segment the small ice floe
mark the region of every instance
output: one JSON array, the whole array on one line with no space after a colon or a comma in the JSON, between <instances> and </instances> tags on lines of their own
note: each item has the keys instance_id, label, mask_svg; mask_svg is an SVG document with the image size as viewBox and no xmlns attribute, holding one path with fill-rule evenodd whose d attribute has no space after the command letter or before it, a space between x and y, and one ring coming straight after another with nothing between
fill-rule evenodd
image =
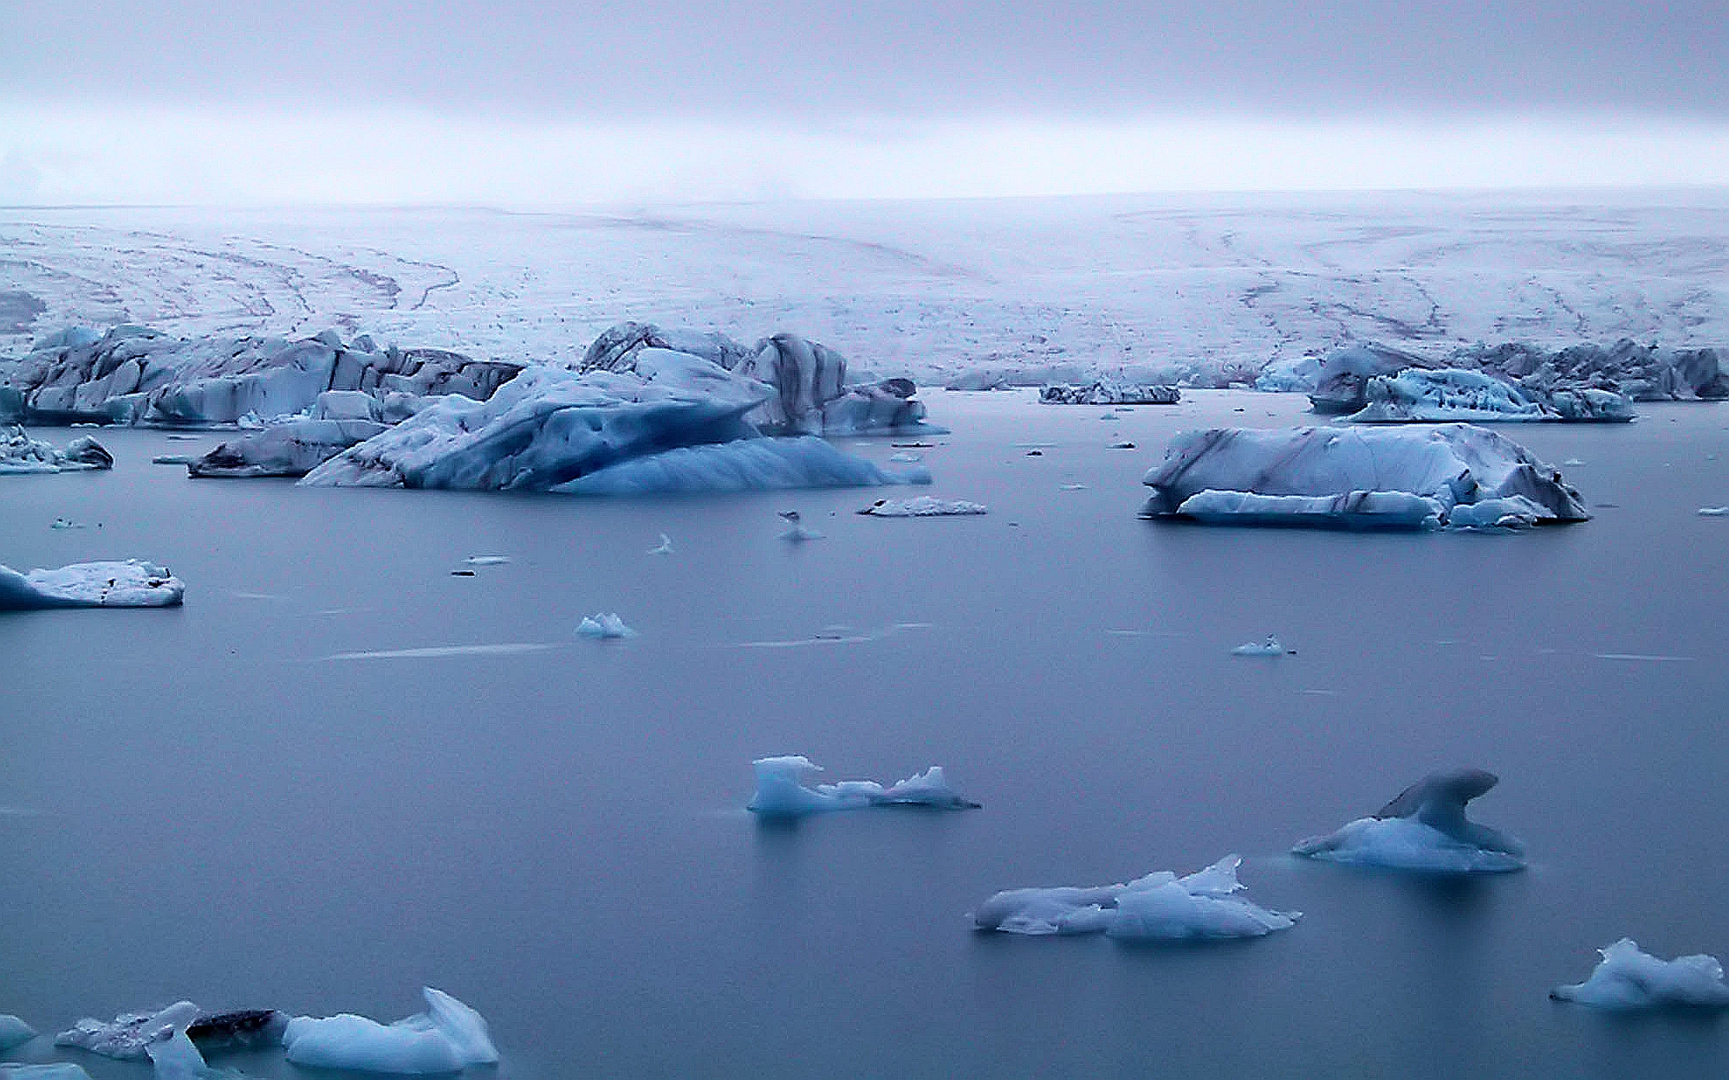
<instances>
[{"instance_id":1,"label":"small ice floe","mask_svg":"<svg viewBox=\"0 0 1729 1080\"><path fill-rule=\"evenodd\" d=\"M655 547L647 550L647 554L652 555L661 555L673 553L673 546L668 534L660 533L660 543Z\"/></svg>"},{"instance_id":2,"label":"small ice floe","mask_svg":"<svg viewBox=\"0 0 1729 1080\"><path fill-rule=\"evenodd\" d=\"M1288 648L1275 636L1269 635L1264 642L1251 642L1238 645L1231 650L1232 656L1253 657L1272 657L1296 654L1296 650Z\"/></svg>"},{"instance_id":3,"label":"small ice floe","mask_svg":"<svg viewBox=\"0 0 1729 1080\"><path fill-rule=\"evenodd\" d=\"M307 1067L415 1075L456 1072L472 1066L496 1064L499 1059L485 1020L475 1010L447 994L429 987L423 989L429 1010L386 1025L359 1015L345 1014L324 1018L296 1017L289 1020L281 1040L289 1062Z\"/></svg>"},{"instance_id":4,"label":"small ice floe","mask_svg":"<svg viewBox=\"0 0 1729 1080\"><path fill-rule=\"evenodd\" d=\"M879 499L870 506L856 512L862 515L885 517L914 517L982 515L988 513L988 508L982 504L961 500L943 500L928 496L920 496L908 499Z\"/></svg>"},{"instance_id":5,"label":"small ice floe","mask_svg":"<svg viewBox=\"0 0 1729 1080\"><path fill-rule=\"evenodd\" d=\"M1564 467L1581 467L1587 465L1586 461L1576 458L1569 458L1562 462Z\"/></svg>"},{"instance_id":6,"label":"small ice floe","mask_svg":"<svg viewBox=\"0 0 1729 1080\"><path fill-rule=\"evenodd\" d=\"M509 556L499 555L472 555L463 560L464 565L471 567L487 567L508 564L510 560Z\"/></svg>"},{"instance_id":7,"label":"small ice floe","mask_svg":"<svg viewBox=\"0 0 1729 1080\"><path fill-rule=\"evenodd\" d=\"M1181 878L1169 871L1154 872L1129 883L1095 887L1023 888L996 893L972 914L975 929L1039 936L1099 933L1118 939L1176 941L1257 937L1293 926L1302 913L1267 909L1233 894L1244 888L1236 878L1240 857L1232 854L1203 870Z\"/></svg>"},{"instance_id":8,"label":"small ice floe","mask_svg":"<svg viewBox=\"0 0 1729 1080\"><path fill-rule=\"evenodd\" d=\"M942 809L978 809L980 804L962 798L948 785L942 768L936 765L887 787L873 781L852 781L806 786L802 780L823 770L801 754L753 760L757 788L746 809L767 817L795 817L809 814L881 806L921 806Z\"/></svg>"},{"instance_id":9,"label":"small ice floe","mask_svg":"<svg viewBox=\"0 0 1729 1080\"><path fill-rule=\"evenodd\" d=\"M0 611L79 607L159 607L180 605L183 601L185 585L165 568L139 560L76 563L56 570L34 569L25 575L0 564Z\"/></svg>"},{"instance_id":10,"label":"small ice floe","mask_svg":"<svg viewBox=\"0 0 1729 1080\"><path fill-rule=\"evenodd\" d=\"M1729 984L1725 984L1722 966L1715 957L1703 954L1682 956L1668 962L1641 951L1632 939L1626 937L1599 951L1602 959L1584 983L1557 986L1549 992L1552 999L1617 1010L1649 1010L1681 1007L1704 1008L1729 1008Z\"/></svg>"},{"instance_id":11,"label":"small ice floe","mask_svg":"<svg viewBox=\"0 0 1729 1080\"><path fill-rule=\"evenodd\" d=\"M903 463L916 463L922 460L922 456L917 453L909 451L902 451L894 453L890 456L889 460L894 462Z\"/></svg>"},{"instance_id":12,"label":"small ice floe","mask_svg":"<svg viewBox=\"0 0 1729 1080\"><path fill-rule=\"evenodd\" d=\"M201 1009L192 1002L183 1000L157 1011L120 1014L113 1021L105 1022L90 1018L81 1019L74 1027L55 1036L55 1046L73 1047L119 1060L145 1060L148 1046L182 1031L201 1015Z\"/></svg>"},{"instance_id":13,"label":"small ice floe","mask_svg":"<svg viewBox=\"0 0 1729 1080\"><path fill-rule=\"evenodd\" d=\"M1087 485L1083 484L1076 483L1072 484L1064 484L1060 486L1060 490L1066 492L1075 492L1082 491L1087 489Z\"/></svg>"},{"instance_id":14,"label":"small ice floe","mask_svg":"<svg viewBox=\"0 0 1729 1080\"><path fill-rule=\"evenodd\" d=\"M1717 506L1715 507L1702 507L1697 510L1697 516L1717 517L1729 516L1729 506Z\"/></svg>"},{"instance_id":15,"label":"small ice floe","mask_svg":"<svg viewBox=\"0 0 1729 1080\"><path fill-rule=\"evenodd\" d=\"M1466 818L1465 804L1492 789L1499 780L1495 775L1476 768L1432 774L1406 790L1371 817L1353 820L1332 834L1303 840L1292 849L1296 855L1342 863L1437 874L1466 874L1512 872L1524 869L1523 844L1499 831Z\"/></svg>"},{"instance_id":16,"label":"small ice floe","mask_svg":"<svg viewBox=\"0 0 1729 1080\"><path fill-rule=\"evenodd\" d=\"M163 465L190 465L199 460L202 455L190 454L165 454L152 456L151 460L152 464Z\"/></svg>"},{"instance_id":17,"label":"small ice floe","mask_svg":"<svg viewBox=\"0 0 1729 1080\"><path fill-rule=\"evenodd\" d=\"M34 1028L16 1016L0 1013L0 1054L9 1051L33 1039L37 1033Z\"/></svg>"},{"instance_id":18,"label":"small ice floe","mask_svg":"<svg viewBox=\"0 0 1729 1080\"><path fill-rule=\"evenodd\" d=\"M70 518L62 517L56 517L50 525L52 529L60 530L81 529L87 527L80 523Z\"/></svg>"},{"instance_id":19,"label":"small ice floe","mask_svg":"<svg viewBox=\"0 0 1729 1080\"><path fill-rule=\"evenodd\" d=\"M788 522L791 527L779 535L782 540L797 543L824 538L823 534L818 531L808 529L803 526L800 512L796 510L780 511L777 515Z\"/></svg>"},{"instance_id":20,"label":"small ice floe","mask_svg":"<svg viewBox=\"0 0 1729 1080\"><path fill-rule=\"evenodd\" d=\"M1108 449L1133 450L1138 448L1133 441L1122 440L1109 444Z\"/></svg>"},{"instance_id":21,"label":"small ice floe","mask_svg":"<svg viewBox=\"0 0 1729 1080\"><path fill-rule=\"evenodd\" d=\"M165 437L171 441L198 441L202 436L187 434L170 434Z\"/></svg>"},{"instance_id":22,"label":"small ice floe","mask_svg":"<svg viewBox=\"0 0 1729 1080\"><path fill-rule=\"evenodd\" d=\"M615 613L599 613L583 618L577 628L576 632L578 636L600 640L609 640L622 639L636 636L636 632L624 624L621 618Z\"/></svg>"}]
</instances>

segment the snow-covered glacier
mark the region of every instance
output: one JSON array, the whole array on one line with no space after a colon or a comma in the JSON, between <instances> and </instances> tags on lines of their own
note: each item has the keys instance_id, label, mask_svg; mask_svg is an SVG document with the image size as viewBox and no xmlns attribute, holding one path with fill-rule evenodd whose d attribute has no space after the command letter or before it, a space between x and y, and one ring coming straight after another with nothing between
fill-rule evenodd
<instances>
[{"instance_id":1,"label":"snow-covered glacier","mask_svg":"<svg viewBox=\"0 0 1729 1080\"><path fill-rule=\"evenodd\" d=\"M58 569L35 569L25 574L0 564L0 611L82 607L156 607L177 606L183 602L185 585L165 568L139 560L75 563Z\"/></svg>"},{"instance_id":2,"label":"snow-covered glacier","mask_svg":"<svg viewBox=\"0 0 1729 1080\"><path fill-rule=\"evenodd\" d=\"M977 809L979 804L961 797L948 783L941 767L936 765L887 787L874 781L843 781L831 784L805 785L805 779L823 770L801 754L761 758L753 761L757 788L746 808L765 817L796 817L816 813L881 806L909 805L948 809Z\"/></svg>"},{"instance_id":3,"label":"snow-covered glacier","mask_svg":"<svg viewBox=\"0 0 1729 1080\"><path fill-rule=\"evenodd\" d=\"M1523 844L1500 831L1467 819L1466 804L1497 785L1497 776L1479 769L1462 769L1432 774L1405 790L1373 816L1354 820L1333 833L1304 840L1293 847L1294 854L1326 861L1436 874L1502 873L1524 869Z\"/></svg>"},{"instance_id":4,"label":"snow-covered glacier","mask_svg":"<svg viewBox=\"0 0 1729 1080\"><path fill-rule=\"evenodd\" d=\"M436 348L380 349L365 335L346 345L333 330L295 342L278 337L212 337L176 338L141 326L121 325L97 337L89 334L59 335L17 360L0 365L0 417L43 423L87 422L174 425L234 424L246 417L268 418L306 413L325 391L360 391L384 401L397 397L413 399L454 394L484 399L523 369L521 364L473 358Z\"/></svg>"},{"instance_id":5,"label":"snow-covered glacier","mask_svg":"<svg viewBox=\"0 0 1729 1080\"><path fill-rule=\"evenodd\" d=\"M0 475L35 474L112 469L113 457L99 442L87 436L74 439L62 450L47 442L30 438L21 426L14 425L0 432Z\"/></svg>"},{"instance_id":6,"label":"snow-covered glacier","mask_svg":"<svg viewBox=\"0 0 1729 1080\"><path fill-rule=\"evenodd\" d=\"M1723 967L1715 957L1703 954L1688 955L1667 961L1642 951L1631 938L1624 938L1600 950L1601 960L1585 982L1558 986L1549 992L1552 998L1606 1009L1629 1011L1683 1007L1700 1008L1729 1008L1729 984L1725 984Z\"/></svg>"},{"instance_id":7,"label":"snow-covered glacier","mask_svg":"<svg viewBox=\"0 0 1729 1080\"><path fill-rule=\"evenodd\" d=\"M362 1016L346 1014L323 1018L298 1016L289 1020L281 1038L288 1061L306 1067L417 1075L456 1072L471 1066L496 1064L500 1060L485 1021L477 1011L444 992L428 987L422 989L428 1010L386 1025Z\"/></svg>"},{"instance_id":8,"label":"snow-covered glacier","mask_svg":"<svg viewBox=\"0 0 1729 1080\"><path fill-rule=\"evenodd\" d=\"M1100 933L1118 939L1176 941L1258 937L1294 926L1301 912L1269 910L1235 894L1244 888L1236 876L1241 859L1231 854L1206 869L1180 878L1170 871L1155 872L1125 884L1090 887L1022 888L995 893L971 914L976 929L1038 936Z\"/></svg>"},{"instance_id":9,"label":"snow-covered glacier","mask_svg":"<svg viewBox=\"0 0 1729 1080\"><path fill-rule=\"evenodd\" d=\"M1229 428L1181 433L1172 439L1162 464L1147 472L1143 482L1153 490L1142 510L1143 518L1180 518L1224 524L1418 528L1435 525L1473 526L1503 522L1526 524L1580 521L1590 518L1576 490L1566 484L1559 471L1535 459L1522 446L1488 429L1462 424L1407 427L1321 427L1260 430ZM1484 512L1455 514L1456 508L1482 504Z\"/></svg>"}]
</instances>

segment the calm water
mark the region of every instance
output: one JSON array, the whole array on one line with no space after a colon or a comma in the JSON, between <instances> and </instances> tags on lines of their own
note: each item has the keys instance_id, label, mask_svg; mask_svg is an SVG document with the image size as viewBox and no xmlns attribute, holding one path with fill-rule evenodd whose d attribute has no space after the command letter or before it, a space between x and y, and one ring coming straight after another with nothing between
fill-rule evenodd
<instances>
[{"instance_id":1,"label":"calm water","mask_svg":"<svg viewBox=\"0 0 1729 1080\"><path fill-rule=\"evenodd\" d=\"M1547 1001L1548 986L1585 977L1598 947L1627 934L1655 953L1729 952L1729 796L1727 520L1694 513L1729 501L1729 412L1715 406L1650 406L1635 426L1506 429L1565 471L1599 509L1596 521L1519 536L1381 535L1209 529L1140 522L1140 476L1179 427L1296 422L1302 398L1223 392L1102 422L1099 407L1040 407L1022 395L930 394L933 417L957 432L924 453L940 495L989 503L986 518L897 521L854 516L875 491L631 500L302 489L272 481L193 481L148 457L207 447L140 430L103 433L120 462L112 474L0 479L0 560L18 568L116 556L163 561L190 585L184 610L33 613L0 617L0 972L0 1006L47 1030L187 996L203 1005L397 1017L419 1009L423 982L454 992L489 1018L507 1077L1595 1076L1705 1076L1729 1071L1729 1018L1618 1019ZM1156 869L1192 870L1237 850L1251 899L1307 913L1296 929L1255 942L1174 949L974 935L964 914L997 888L1120 881ZM1289 860L1289 843L1373 810L1426 770L1480 764L1504 778L1474 813L1526 840L1535 861L1524 875L1451 886ZM935 762L986 809L975 813L859 812L764 828L744 812L753 756L805 752L839 777L897 778ZM599 644L572 636L583 614L617 610L640 637ZM535 647L489 654L331 659L344 654L504 643ZM1232 658L1231 646L1273 632L1300 651L1277 661ZM828 537L796 548L776 540L790 506ZM305 1075L266 1053L219 1060L263 1076ZM877 635L865 642L792 645L838 623ZM95 1076L147 1076L146 1068L79 1057ZM463 556L496 553L511 563L451 577ZM646 556L664 531L674 554Z\"/></svg>"}]
</instances>

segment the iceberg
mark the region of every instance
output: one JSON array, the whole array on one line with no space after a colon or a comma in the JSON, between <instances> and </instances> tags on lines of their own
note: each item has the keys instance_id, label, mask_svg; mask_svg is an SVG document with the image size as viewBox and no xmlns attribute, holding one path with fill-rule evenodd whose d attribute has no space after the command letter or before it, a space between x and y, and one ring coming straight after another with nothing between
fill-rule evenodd
<instances>
[{"instance_id":1,"label":"iceberg","mask_svg":"<svg viewBox=\"0 0 1729 1080\"><path fill-rule=\"evenodd\" d=\"M1702 954L1682 956L1668 962L1641 951L1633 940L1626 937L1599 951L1602 959L1584 983L1557 986L1550 991L1551 998L1606 1009L1633 1011L1680 1007L1703 1008L1729 1008L1729 984L1725 984L1722 966L1715 957Z\"/></svg>"},{"instance_id":2,"label":"iceberg","mask_svg":"<svg viewBox=\"0 0 1729 1080\"><path fill-rule=\"evenodd\" d=\"M24 575L0 564L0 611L80 607L160 607L181 605L186 587L165 568L138 560L81 563L51 570L35 569Z\"/></svg>"},{"instance_id":3,"label":"iceberg","mask_svg":"<svg viewBox=\"0 0 1729 1080\"><path fill-rule=\"evenodd\" d=\"M655 547L647 550L646 554L653 555L671 554L673 550L672 542L669 536L664 533L660 533L659 544Z\"/></svg>"},{"instance_id":4,"label":"iceberg","mask_svg":"<svg viewBox=\"0 0 1729 1080\"><path fill-rule=\"evenodd\" d=\"M237 424L247 417L275 417L309 413L327 391L359 391L383 401L396 394L415 399L455 394L484 399L517 374L523 365L494 360L480 361L446 350L421 348L378 350L365 336L346 346L333 330L299 342L273 337L207 337L179 339L139 326L118 326L95 340L71 336L54 340L13 363L0 389L0 402L11 401L18 420L48 423L93 422L170 425Z\"/></svg>"},{"instance_id":5,"label":"iceberg","mask_svg":"<svg viewBox=\"0 0 1729 1080\"><path fill-rule=\"evenodd\" d=\"M765 817L795 817L816 813L879 806L922 806L943 809L978 809L980 804L962 798L948 785L942 768L936 765L887 787L873 781L852 781L806 786L803 779L823 770L803 755L760 758L753 762L757 789L746 808Z\"/></svg>"},{"instance_id":6,"label":"iceberg","mask_svg":"<svg viewBox=\"0 0 1729 1080\"><path fill-rule=\"evenodd\" d=\"M1147 404L1165 405L1179 403L1180 391L1177 386L1158 384L1135 384L1113 379L1099 379L1088 385L1051 385L1043 387L1040 394L1040 402L1056 404L1112 405Z\"/></svg>"},{"instance_id":7,"label":"iceberg","mask_svg":"<svg viewBox=\"0 0 1729 1080\"><path fill-rule=\"evenodd\" d=\"M943 500L928 496L919 496L904 500L879 499L868 507L858 510L857 514L881 517L912 517L985 515L989 509L983 504L962 500Z\"/></svg>"},{"instance_id":8,"label":"iceberg","mask_svg":"<svg viewBox=\"0 0 1729 1080\"><path fill-rule=\"evenodd\" d=\"M594 639L621 639L636 636L634 631L624 624L621 618L615 613L599 613L592 616L585 616L581 621L576 632L579 636Z\"/></svg>"},{"instance_id":9,"label":"iceberg","mask_svg":"<svg viewBox=\"0 0 1729 1080\"><path fill-rule=\"evenodd\" d=\"M888 472L863 459L843 452L814 435L789 438L751 438L722 443L678 448L626 460L551 488L554 493L588 495L670 494L829 487L855 487L930 483L929 471L915 468L901 473Z\"/></svg>"},{"instance_id":10,"label":"iceberg","mask_svg":"<svg viewBox=\"0 0 1729 1080\"><path fill-rule=\"evenodd\" d=\"M1463 424L1400 427L1300 428L1262 430L1230 428L1180 433L1172 440L1162 464L1148 472L1143 482L1153 490L1140 515L1149 518L1179 517L1211 523L1266 524L1358 528L1447 526L1456 507L1518 496L1527 502L1502 506L1496 519L1512 512L1530 513L1534 524L1587 520L1589 516L1576 490L1565 484L1559 471L1535 459L1521 445L1484 428Z\"/></svg>"},{"instance_id":11,"label":"iceberg","mask_svg":"<svg viewBox=\"0 0 1729 1080\"><path fill-rule=\"evenodd\" d=\"M0 1014L0 1054L9 1051L33 1039L37 1033L32 1027L16 1016L7 1014Z\"/></svg>"},{"instance_id":12,"label":"iceberg","mask_svg":"<svg viewBox=\"0 0 1729 1080\"><path fill-rule=\"evenodd\" d=\"M176 1030L169 1036L148 1044L145 1049L152 1063L154 1080L243 1080L241 1074L232 1070L216 1070L209 1067L198 1048L189 1037L185 1030Z\"/></svg>"},{"instance_id":13,"label":"iceberg","mask_svg":"<svg viewBox=\"0 0 1729 1080\"><path fill-rule=\"evenodd\" d=\"M105 470L113 468L113 457L99 442L87 436L74 439L63 451L46 442L30 438L21 426L13 425L0 436L0 475L15 474L42 474L72 471Z\"/></svg>"},{"instance_id":14,"label":"iceberg","mask_svg":"<svg viewBox=\"0 0 1729 1080\"><path fill-rule=\"evenodd\" d=\"M1251 642L1238 645L1231 650L1232 655L1244 657L1274 657L1294 654L1295 650L1288 649L1280 640L1273 635L1269 635L1264 642Z\"/></svg>"},{"instance_id":15,"label":"iceberg","mask_svg":"<svg viewBox=\"0 0 1729 1080\"><path fill-rule=\"evenodd\" d=\"M1510 872L1524 869L1523 845L1496 829L1468 820L1465 804L1496 786L1498 777L1480 769L1461 769L1432 774L1407 789L1371 817L1354 820L1333 833L1301 841L1292 850L1296 855L1335 862L1436 874L1466 874Z\"/></svg>"},{"instance_id":16,"label":"iceberg","mask_svg":"<svg viewBox=\"0 0 1729 1080\"><path fill-rule=\"evenodd\" d=\"M1467 370L1410 368L1396 374L1370 377L1364 391L1364 407L1346 418L1352 423L1467 422L1628 422L1634 418L1631 400L1615 392L1601 389L1562 390L1549 393L1539 389L1527 389L1488 374Z\"/></svg>"},{"instance_id":17,"label":"iceberg","mask_svg":"<svg viewBox=\"0 0 1729 1080\"><path fill-rule=\"evenodd\" d=\"M1598 390L1637 401L1682 400L1717 400L1729 397L1729 376L1722 371L1716 350L1709 348L1673 348L1635 343L1632 339L1622 339L1609 346L1583 344L1552 350L1522 343L1480 344L1457 350L1447 359L1451 366L1475 369L1517 382L1522 387L1550 392L1558 409L1560 393Z\"/></svg>"},{"instance_id":18,"label":"iceberg","mask_svg":"<svg viewBox=\"0 0 1729 1080\"><path fill-rule=\"evenodd\" d=\"M158 1011L122 1014L109 1022L88 1018L81 1019L74 1027L55 1036L55 1046L77 1048L119 1060L144 1060L151 1045L180 1033L201 1015L199 1007L190 1001L182 1000Z\"/></svg>"},{"instance_id":19,"label":"iceberg","mask_svg":"<svg viewBox=\"0 0 1729 1080\"><path fill-rule=\"evenodd\" d=\"M1366 403L1366 391L1370 380L1377 376L1394 375L1408 368L1434 367L1430 362L1403 350L1375 343L1366 343L1335 350L1322 359L1314 376L1314 388L1308 395L1315 413L1346 414L1358 412Z\"/></svg>"},{"instance_id":20,"label":"iceberg","mask_svg":"<svg viewBox=\"0 0 1729 1080\"><path fill-rule=\"evenodd\" d=\"M1182 877L1168 871L1155 872L1125 884L1091 887L1024 888L999 892L980 905L972 916L975 929L1038 936L1100 933L1123 940L1172 941L1212 940L1257 937L1294 926L1301 912L1269 910L1234 894L1244 888L1236 877L1241 858L1232 854L1202 871Z\"/></svg>"},{"instance_id":21,"label":"iceberg","mask_svg":"<svg viewBox=\"0 0 1729 1080\"><path fill-rule=\"evenodd\" d=\"M215 477L228 478L301 477L335 455L388 429L384 424L364 419L299 419L270 425L236 439L224 442L201 457L187 461L188 474L193 478Z\"/></svg>"},{"instance_id":22,"label":"iceberg","mask_svg":"<svg viewBox=\"0 0 1729 1080\"><path fill-rule=\"evenodd\" d=\"M473 1009L444 992L429 987L422 988L429 1010L386 1025L362 1016L346 1014L323 1018L301 1016L290 1019L281 1038L288 1061L307 1067L416 1075L456 1072L470 1066L496 1064L499 1058L483 1018Z\"/></svg>"}]
</instances>

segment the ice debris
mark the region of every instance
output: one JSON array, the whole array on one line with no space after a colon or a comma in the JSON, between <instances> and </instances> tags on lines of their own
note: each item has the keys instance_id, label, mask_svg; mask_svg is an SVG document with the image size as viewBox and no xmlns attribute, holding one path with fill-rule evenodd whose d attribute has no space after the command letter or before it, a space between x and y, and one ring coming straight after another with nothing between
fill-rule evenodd
<instances>
[{"instance_id":1,"label":"ice debris","mask_svg":"<svg viewBox=\"0 0 1729 1080\"><path fill-rule=\"evenodd\" d=\"M579 636L592 639L621 639L636 636L636 632L624 624L620 616L615 613L599 613L583 618L575 631Z\"/></svg>"},{"instance_id":2,"label":"ice debris","mask_svg":"<svg viewBox=\"0 0 1729 1080\"><path fill-rule=\"evenodd\" d=\"M673 550L672 542L667 534L661 532L659 543L656 547L647 550L647 554L654 555L670 554Z\"/></svg>"},{"instance_id":3,"label":"ice debris","mask_svg":"<svg viewBox=\"0 0 1729 1080\"><path fill-rule=\"evenodd\" d=\"M1729 506L1719 506L1717 507L1702 507L1697 510L1697 515L1711 517L1729 516Z\"/></svg>"},{"instance_id":4,"label":"ice debris","mask_svg":"<svg viewBox=\"0 0 1729 1080\"><path fill-rule=\"evenodd\" d=\"M471 1066L495 1064L500 1058L491 1040L485 1020L475 1010L440 990L423 988L429 1010L386 1025L362 1016L343 1014L327 1018L295 1017L289 1021L281 1039L289 1062L308 1067L416 1075L456 1072Z\"/></svg>"},{"instance_id":5,"label":"ice debris","mask_svg":"<svg viewBox=\"0 0 1729 1080\"><path fill-rule=\"evenodd\" d=\"M808 814L878 806L909 805L948 809L977 809L979 804L963 798L948 785L942 768L936 765L887 787L873 781L843 781L832 784L804 785L805 778L823 770L802 755L765 757L753 761L757 790L746 808L766 817L794 817Z\"/></svg>"},{"instance_id":6,"label":"ice debris","mask_svg":"<svg viewBox=\"0 0 1729 1080\"><path fill-rule=\"evenodd\" d=\"M1176 941L1257 937L1293 926L1302 913L1270 910L1233 894L1244 888L1236 878L1240 857L1232 854L1203 870L1181 878L1169 871L1154 872L1126 884L1091 887L1024 888L999 892L980 905L972 916L975 929L1030 935L1070 935L1102 932L1118 939Z\"/></svg>"},{"instance_id":7,"label":"ice debris","mask_svg":"<svg viewBox=\"0 0 1729 1080\"><path fill-rule=\"evenodd\" d=\"M16 1016L7 1014L0 1014L0 1054L9 1051L33 1039L37 1033L34 1028Z\"/></svg>"},{"instance_id":8,"label":"ice debris","mask_svg":"<svg viewBox=\"0 0 1729 1080\"><path fill-rule=\"evenodd\" d=\"M1145 404L1169 405L1180 401L1180 389L1174 385L1130 383L1116 379L1099 379L1088 385L1047 385L1041 389L1040 399L1044 403L1098 405Z\"/></svg>"},{"instance_id":9,"label":"ice debris","mask_svg":"<svg viewBox=\"0 0 1729 1080\"><path fill-rule=\"evenodd\" d=\"M962 500L943 500L928 496L919 496L910 499L900 500L880 499L870 506L857 511L858 514L881 517L913 517L982 515L988 513L988 508L983 504Z\"/></svg>"},{"instance_id":10,"label":"ice debris","mask_svg":"<svg viewBox=\"0 0 1729 1080\"><path fill-rule=\"evenodd\" d=\"M0 432L0 475L17 474L37 474L112 469L113 457L101 444L87 436L74 439L63 451L46 442L30 438L21 426L14 425Z\"/></svg>"},{"instance_id":11,"label":"ice debris","mask_svg":"<svg viewBox=\"0 0 1729 1080\"><path fill-rule=\"evenodd\" d=\"M90 1018L81 1019L74 1027L55 1035L55 1046L79 1048L104 1056L121 1060L145 1060L150 1045L182 1031L201 1015L199 1007L190 1001L182 1000L155 1012L141 1012L121 1014L112 1021L106 1022Z\"/></svg>"},{"instance_id":12,"label":"ice debris","mask_svg":"<svg viewBox=\"0 0 1729 1080\"><path fill-rule=\"evenodd\" d=\"M510 560L509 556L499 555L474 555L465 558L463 561L465 565L473 567L487 567L508 564Z\"/></svg>"},{"instance_id":13,"label":"ice debris","mask_svg":"<svg viewBox=\"0 0 1729 1080\"><path fill-rule=\"evenodd\" d=\"M1162 464L1148 472L1143 482L1154 490L1141 511L1143 518L1180 517L1209 523L1364 528L1417 528L1450 524L1456 506L1521 497L1524 502L1491 504L1497 520L1510 514L1527 516L1533 523L1581 521L1590 517L1578 495L1553 468L1535 459L1520 445L1487 429L1463 423L1408 427L1300 428L1262 430L1229 428L1181 433L1173 438ZM1459 524L1477 525L1481 516L1466 513Z\"/></svg>"},{"instance_id":14,"label":"ice debris","mask_svg":"<svg viewBox=\"0 0 1729 1080\"><path fill-rule=\"evenodd\" d=\"M1287 648L1276 636L1269 635L1264 642L1250 642L1239 645L1231 649L1231 655L1245 657L1265 657L1294 655L1296 650Z\"/></svg>"},{"instance_id":15,"label":"ice debris","mask_svg":"<svg viewBox=\"0 0 1729 1080\"><path fill-rule=\"evenodd\" d=\"M1602 958L1586 982L1555 987L1550 993L1551 998L1607 1009L1642 1010L1681 1007L1706 1008L1729 1008L1729 985L1724 982L1723 968L1716 958L1705 954L1686 955L1667 962L1640 950L1631 938L1623 938L1599 951Z\"/></svg>"},{"instance_id":16,"label":"ice debris","mask_svg":"<svg viewBox=\"0 0 1729 1080\"><path fill-rule=\"evenodd\" d=\"M1296 855L1342 863L1437 874L1501 873L1524 869L1523 845L1496 829L1468 820L1465 804L1493 788L1499 780L1495 775L1479 769L1460 769L1432 774L1408 788L1372 817L1353 820L1332 834L1305 839L1292 848Z\"/></svg>"},{"instance_id":17,"label":"ice debris","mask_svg":"<svg viewBox=\"0 0 1729 1080\"><path fill-rule=\"evenodd\" d=\"M0 611L79 607L162 607L179 605L183 601L185 585L165 568L138 560L81 563L50 570L36 568L25 575L0 564Z\"/></svg>"}]
</instances>

